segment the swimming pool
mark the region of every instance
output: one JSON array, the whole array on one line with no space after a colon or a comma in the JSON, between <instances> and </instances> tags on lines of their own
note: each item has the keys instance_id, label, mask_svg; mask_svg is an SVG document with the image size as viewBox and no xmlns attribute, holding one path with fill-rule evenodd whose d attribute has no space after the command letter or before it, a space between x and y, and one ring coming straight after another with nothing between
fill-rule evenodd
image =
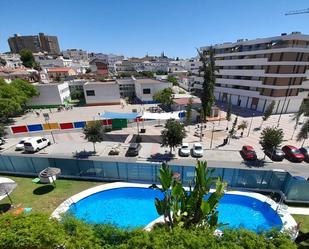
<instances>
[{"instance_id":1,"label":"swimming pool","mask_svg":"<svg viewBox=\"0 0 309 249\"><path fill-rule=\"evenodd\" d=\"M68 211L78 218L90 223L100 224L105 223L115 224L120 227L125 228L145 227L148 224L159 217L155 208L154 201L154 197L162 198L162 193L159 191L140 186L138 187L133 187L129 186L108 189L101 191L95 191L91 194L83 196L77 201L69 206ZM221 200L218 207L219 213L219 222L229 225L225 227L236 228L241 227L255 231L266 230L273 228L281 229L283 224L281 218L269 203L260 200L246 195L227 193Z\"/></svg>"}]
</instances>

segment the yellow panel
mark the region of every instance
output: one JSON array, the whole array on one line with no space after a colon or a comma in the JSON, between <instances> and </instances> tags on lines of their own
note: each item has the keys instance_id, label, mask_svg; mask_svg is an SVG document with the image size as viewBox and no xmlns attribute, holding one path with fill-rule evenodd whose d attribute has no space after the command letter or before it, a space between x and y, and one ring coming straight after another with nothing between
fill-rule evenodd
<instances>
[{"instance_id":1,"label":"yellow panel","mask_svg":"<svg viewBox=\"0 0 309 249\"><path fill-rule=\"evenodd\" d=\"M43 124L43 129L45 130L56 129L60 129L59 124L57 123L51 123L47 124Z\"/></svg>"},{"instance_id":2,"label":"yellow panel","mask_svg":"<svg viewBox=\"0 0 309 249\"><path fill-rule=\"evenodd\" d=\"M92 120L91 121L87 121L86 123L87 125L91 125L95 123L97 121Z\"/></svg>"}]
</instances>

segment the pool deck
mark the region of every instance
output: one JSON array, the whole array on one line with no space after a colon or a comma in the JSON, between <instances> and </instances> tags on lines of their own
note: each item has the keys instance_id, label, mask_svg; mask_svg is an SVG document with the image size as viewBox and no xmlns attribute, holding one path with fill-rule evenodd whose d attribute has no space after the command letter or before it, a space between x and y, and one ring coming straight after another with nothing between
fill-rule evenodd
<instances>
[{"instance_id":1,"label":"pool deck","mask_svg":"<svg viewBox=\"0 0 309 249\"><path fill-rule=\"evenodd\" d=\"M291 214L305 215L309 215L309 208L299 207L288 207L287 211Z\"/></svg>"},{"instance_id":2,"label":"pool deck","mask_svg":"<svg viewBox=\"0 0 309 249\"><path fill-rule=\"evenodd\" d=\"M293 213L298 211L303 212L309 213L309 209L301 208L282 208L283 206L278 204L270 198L261 194L257 193L237 191L229 191L228 194L237 195L241 195L251 197L259 200L259 201L267 203L280 217L283 225L282 231L288 231L291 235L292 238L296 238L298 232L297 229L297 224L293 217L291 216L290 212ZM145 184L122 182L116 182L112 183L101 185L88 189L77 194L69 198L59 205L55 211L50 215L55 218L60 219L62 214L66 212L70 207L70 206L87 197L93 194L107 190L111 189L127 187L132 187L145 188L149 187L149 184ZM157 219L145 226L145 229L149 229L157 220ZM213 192L214 190L210 191Z\"/></svg>"}]
</instances>

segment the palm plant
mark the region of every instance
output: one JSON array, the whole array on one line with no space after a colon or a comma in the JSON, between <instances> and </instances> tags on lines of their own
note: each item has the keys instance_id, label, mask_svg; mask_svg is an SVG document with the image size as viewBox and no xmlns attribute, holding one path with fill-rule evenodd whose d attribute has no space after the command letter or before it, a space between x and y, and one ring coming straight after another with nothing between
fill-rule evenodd
<instances>
[{"instance_id":1,"label":"palm plant","mask_svg":"<svg viewBox=\"0 0 309 249\"><path fill-rule=\"evenodd\" d=\"M150 187L159 190L163 193L163 199L155 198L155 205L159 215L163 215L165 223L169 229L173 229L174 226L180 226L186 228L201 226L206 226L211 228L215 228L220 225L218 222L218 213L217 208L219 201L223 195L226 184L219 179L211 176L212 170L207 169L207 162L198 161L195 168L195 174L193 182L189 187L189 192L184 189L183 185L177 177L173 177L173 173L165 163L161 166L159 180L162 186L160 187L154 184ZM212 185L216 185L216 190L210 195L208 199L204 199L209 192Z\"/></svg>"}]
</instances>

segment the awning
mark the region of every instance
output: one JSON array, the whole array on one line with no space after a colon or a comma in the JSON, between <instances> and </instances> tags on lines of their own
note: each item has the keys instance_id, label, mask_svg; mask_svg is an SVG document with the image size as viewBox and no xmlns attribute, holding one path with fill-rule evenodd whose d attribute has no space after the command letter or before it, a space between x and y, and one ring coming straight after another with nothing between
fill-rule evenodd
<instances>
[{"instance_id":1,"label":"awning","mask_svg":"<svg viewBox=\"0 0 309 249\"><path fill-rule=\"evenodd\" d=\"M180 111L176 112L162 113L154 113L146 112L143 114L141 118L143 119L160 120L165 120L172 119L179 120L179 119L184 117L184 113L186 112Z\"/></svg>"},{"instance_id":2,"label":"awning","mask_svg":"<svg viewBox=\"0 0 309 249\"><path fill-rule=\"evenodd\" d=\"M101 113L100 118L109 119L137 119L135 118L142 116L138 113L122 113L110 112L106 112L102 114Z\"/></svg>"}]
</instances>

